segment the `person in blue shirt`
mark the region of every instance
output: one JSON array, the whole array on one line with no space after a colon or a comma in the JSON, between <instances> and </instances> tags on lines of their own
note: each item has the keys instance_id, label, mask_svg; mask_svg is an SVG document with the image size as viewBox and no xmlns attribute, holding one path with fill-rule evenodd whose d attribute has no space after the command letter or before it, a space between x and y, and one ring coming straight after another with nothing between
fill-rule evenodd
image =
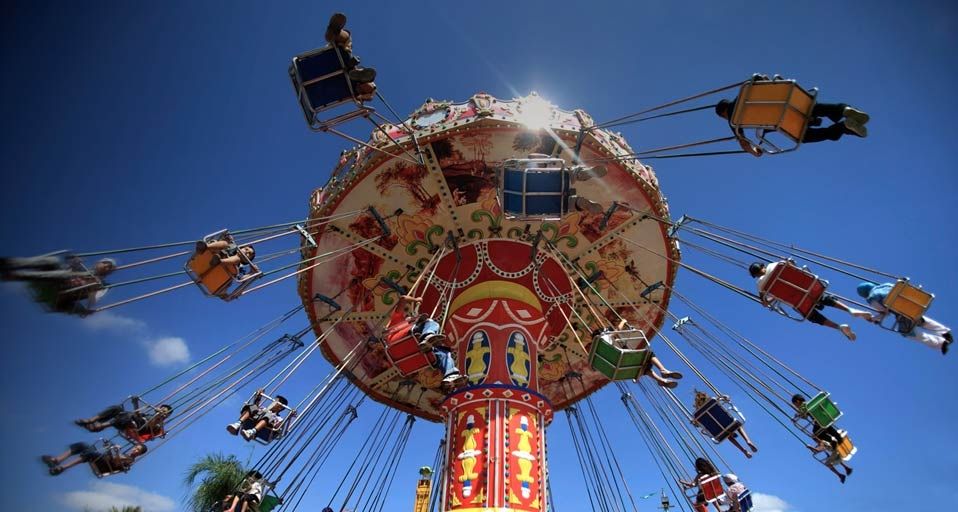
<instances>
[{"instance_id":1,"label":"person in blue shirt","mask_svg":"<svg viewBox=\"0 0 958 512\"><path fill-rule=\"evenodd\" d=\"M455 357L451 349L444 343L446 338L440 331L440 323L424 314L417 314L418 306L423 298L410 295L402 295L393 310L388 329L405 321L411 326L411 333L422 351L431 351L436 360L434 365L443 375L443 385L449 387L456 388L464 384L466 379L455 364Z\"/></svg>"},{"instance_id":2,"label":"person in blue shirt","mask_svg":"<svg viewBox=\"0 0 958 512\"><path fill-rule=\"evenodd\" d=\"M902 336L919 342L928 347L939 350L943 355L947 354L949 347L953 340L950 328L927 316L923 316L910 330L901 332ZM879 284L868 282L861 282L857 288L858 294L867 301L868 305L878 312L869 319L875 323L880 323L888 313L896 314L888 310L884 303L894 284L890 283Z\"/></svg>"}]
</instances>

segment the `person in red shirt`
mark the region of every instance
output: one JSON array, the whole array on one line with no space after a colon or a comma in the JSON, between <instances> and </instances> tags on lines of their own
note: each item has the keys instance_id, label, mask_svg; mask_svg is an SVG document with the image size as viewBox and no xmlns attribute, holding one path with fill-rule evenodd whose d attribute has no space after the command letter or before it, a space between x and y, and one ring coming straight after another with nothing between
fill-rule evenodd
<instances>
[{"instance_id":1,"label":"person in red shirt","mask_svg":"<svg viewBox=\"0 0 958 512\"><path fill-rule=\"evenodd\" d=\"M100 432L112 426L131 442L142 443L165 435L165 421L173 411L171 406L165 404L155 408L153 413L149 415L144 414L145 409L152 409L152 406L143 406L138 396L132 396L131 400L134 411L126 411L122 404L108 407L91 418L78 419L73 422L91 432Z\"/></svg>"}]
</instances>

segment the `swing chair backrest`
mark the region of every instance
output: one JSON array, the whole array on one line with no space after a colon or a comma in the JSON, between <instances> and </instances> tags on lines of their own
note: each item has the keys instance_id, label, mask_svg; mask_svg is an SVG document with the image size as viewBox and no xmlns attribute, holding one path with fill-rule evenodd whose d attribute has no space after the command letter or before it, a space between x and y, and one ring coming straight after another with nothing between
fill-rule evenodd
<instances>
[{"instance_id":1,"label":"swing chair backrest","mask_svg":"<svg viewBox=\"0 0 958 512\"><path fill-rule=\"evenodd\" d=\"M255 512L270 512L277 507L282 504L282 499L272 494L267 494L263 499L255 510Z\"/></svg>"},{"instance_id":2,"label":"swing chair backrest","mask_svg":"<svg viewBox=\"0 0 958 512\"><path fill-rule=\"evenodd\" d=\"M930 306L934 295L925 291L919 287L911 284L905 280L898 280L889 292L884 301L884 306L898 317L898 323L902 324L901 319L907 320L907 325L898 325L899 328L910 327L905 331L910 331L912 326L919 322Z\"/></svg>"},{"instance_id":3,"label":"swing chair backrest","mask_svg":"<svg viewBox=\"0 0 958 512\"><path fill-rule=\"evenodd\" d=\"M570 181L569 172L562 158L550 158L544 155L530 155L530 158L505 160L499 169L499 200L506 217L510 219L525 220L559 220L569 209Z\"/></svg>"},{"instance_id":4,"label":"swing chair backrest","mask_svg":"<svg viewBox=\"0 0 958 512\"><path fill-rule=\"evenodd\" d=\"M802 320L807 319L825 292L827 283L806 269L797 267L792 261L785 261L774 268L761 291L768 301L778 302L789 306L799 313Z\"/></svg>"},{"instance_id":5,"label":"swing chair backrest","mask_svg":"<svg viewBox=\"0 0 958 512\"><path fill-rule=\"evenodd\" d=\"M720 474L709 476L699 480L699 487L708 503L712 503L719 500L725 494Z\"/></svg>"},{"instance_id":6,"label":"swing chair backrest","mask_svg":"<svg viewBox=\"0 0 958 512\"><path fill-rule=\"evenodd\" d=\"M845 431L839 431L843 438L838 446L837 445L836 451L838 455L843 461L847 461L851 459L857 451L857 447L853 443Z\"/></svg>"},{"instance_id":7,"label":"swing chair backrest","mask_svg":"<svg viewBox=\"0 0 958 512\"><path fill-rule=\"evenodd\" d=\"M96 462L90 462L89 464L92 472L96 478L103 478L111 476L120 473L127 472L121 469L113 469L111 465L109 471L101 471Z\"/></svg>"},{"instance_id":8,"label":"swing chair backrest","mask_svg":"<svg viewBox=\"0 0 958 512\"><path fill-rule=\"evenodd\" d=\"M368 115L373 109L365 106L355 98L355 92L351 81L348 76L343 54L339 48L329 45L322 48L303 53L294 57L288 71L293 87L307 123L312 130L323 131L355 118ZM323 120L319 118L318 114L341 106L347 106L342 113Z\"/></svg>"},{"instance_id":9,"label":"swing chair backrest","mask_svg":"<svg viewBox=\"0 0 958 512\"><path fill-rule=\"evenodd\" d=\"M740 512L751 512L753 508L753 502L750 490L744 490L738 497Z\"/></svg>"},{"instance_id":10,"label":"swing chair backrest","mask_svg":"<svg viewBox=\"0 0 958 512\"><path fill-rule=\"evenodd\" d=\"M103 440L103 449L102 454L98 459L88 462L92 472L97 478L104 478L119 473L126 473L128 469L114 467L111 462L116 457L120 455L120 447L117 445L107 440ZM104 472L98 464L98 462L107 467Z\"/></svg>"},{"instance_id":11,"label":"swing chair backrest","mask_svg":"<svg viewBox=\"0 0 958 512\"><path fill-rule=\"evenodd\" d=\"M591 367L611 380L634 379L643 374L648 366L650 358L650 352L647 338L643 332L638 330L626 330L624 331L605 331L594 337L590 351L589 358Z\"/></svg>"},{"instance_id":12,"label":"swing chair backrest","mask_svg":"<svg viewBox=\"0 0 958 512\"><path fill-rule=\"evenodd\" d=\"M240 280L238 265L223 263L212 265L213 251L205 250L193 254L186 264L185 269L188 275L207 296L215 296L227 301L237 298L245 291L252 282L261 277L262 273L240 250L236 252L245 265L246 263L252 271ZM207 243L223 240L229 240L229 231L225 229L206 236L203 240Z\"/></svg>"},{"instance_id":13,"label":"swing chair backrest","mask_svg":"<svg viewBox=\"0 0 958 512\"><path fill-rule=\"evenodd\" d=\"M709 400L696 410L693 417L695 423L701 427L704 432L710 436L716 444L727 439L730 435L743 426L743 422L739 415L728 409L724 403L714 398L710 398Z\"/></svg>"},{"instance_id":14,"label":"swing chair backrest","mask_svg":"<svg viewBox=\"0 0 958 512\"><path fill-rule=\"evenodd\" d=\"M737 135L744 138L767 153L772 154L793 151L799 147L808 125L808 121L815 104L816 91L809 92L802 88L793 80L776 79L772 80L753 79L743 84L737 97L735 109L730 118L730 123ZM754 130L756 136L749 139L744 130Z\"/></svg>"},{"instance_id":15,"label":"swing chair backrest","mask_svg":"<svg viewBox=\"0 0 958 512\"><path fill-rule=\"evenodd\" d=\"M412 332L412 325L404 319L400 322L396 323L389 327L384 336L385 353L387 358L403 377L412 375L433 365L435 358L431 351L422 350Z\"/></svg>"},{"instance_id":16,"label":"swing chair backrest","mask_svg":"<svg viewBox=\"0 0 958 512\"><path fill-rule=\"evenodd\" d=\"M816 422L822 428L826 428L834 424L842 415L842 413L831 399L829 393L822 391L806 403L805 410Z\"/></svg>"},{"instance_id":17,"label":"swing chair backrest","mask_svg":"<svg viewBox=\"0 0 958 512\"><path fill-rule=\"evenodd\" d=\"M817 452L813 454L814 458L826 466L831 466L840 462L845 462L850 461L857 452L857 448L850 439L845 430L839 430L838 432L841 437L839 445L833 449L829 446L824 450Z\"/></svg>"}]
</instances>

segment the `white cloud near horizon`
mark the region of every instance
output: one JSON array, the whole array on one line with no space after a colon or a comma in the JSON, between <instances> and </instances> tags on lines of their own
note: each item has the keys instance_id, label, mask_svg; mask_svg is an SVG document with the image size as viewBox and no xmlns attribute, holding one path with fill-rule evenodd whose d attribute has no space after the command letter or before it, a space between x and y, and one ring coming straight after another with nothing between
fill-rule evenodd
<instances>
[{"instance_id":1,"label":"white cloud near horizon","mask_svg":"<svg viewBox=\"0 0 958 512\"><path fill-rule=\"evenodd\" d=\"M787 502L777 496L759 493L753 493L753 512L785 512L795 510Z\"/></svg>"},{"instance_id":2,"label":"white cloud near horizon","mask_svg":"<svg viewBox=\"0 0 958 512\"><path fill-rule=\"evenodd\" d=\"M66 507L73 510L107 510L114 506L119 507L129 506L140 507L146 512L171 512L176 510L176 503L171 499L162 495L146 491L134 486L98 481L93 481L88 490L83 490L68 492L59 497L59 501Z\"/></svg>"},{"instance_id":3,"label":"white cloud near horizon","mask_svg":"<svg viewBox=\"0 0 958 512\"><path fill-rule=\"evenodd\" d=\"M190 352L185 340L179 337L165 337L146 342L149 358L151 363L156 366L165 367L188 362L190 359Z\"/></svg>"}]
</instances>

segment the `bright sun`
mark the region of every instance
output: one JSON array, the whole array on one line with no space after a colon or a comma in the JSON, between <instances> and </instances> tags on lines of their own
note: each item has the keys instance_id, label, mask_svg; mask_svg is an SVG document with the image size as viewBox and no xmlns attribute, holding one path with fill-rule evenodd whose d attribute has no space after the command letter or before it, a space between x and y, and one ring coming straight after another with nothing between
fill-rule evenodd
<instances>
[{"instance_id":1,"label":"bright sun","mask_svg":"<svg viewBox=\"0 0 958 512\"><path fill-rule=\"evenodd\" d=\"M530 130L538 130L548 126L552 120L553 112L553 106L546 100L542 98L534 92L522 100L516 118Z\"/></svg>"}]
</instances>

